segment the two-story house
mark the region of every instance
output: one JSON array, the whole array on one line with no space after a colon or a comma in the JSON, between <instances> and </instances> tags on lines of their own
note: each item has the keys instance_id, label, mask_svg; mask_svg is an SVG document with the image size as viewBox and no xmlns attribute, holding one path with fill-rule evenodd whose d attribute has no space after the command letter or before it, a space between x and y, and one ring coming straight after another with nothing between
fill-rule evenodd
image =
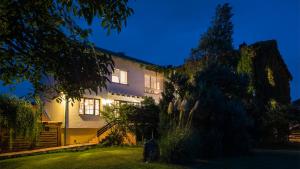
<instances>
[{"instance_id":1,"label":"two-story house","mask_svg":"<svg viewBox=\"0 0 300 169\"><path fill-rule=\"evenodd\" d=\"M67 130L66 140L66 144L87 143L97 136L97 131L107 125L105 119L101 116L101 112L104 106L108 106L112 104L124 104L128 103L133 104L139 104L143 100L143 96L152 96L157 103L159 101L163 87L163 76L161 73L145 68L148 66L155 66L153 64L121 54L102 49L97 49L101 52L104 52L110 54L115 64L114 70L109 78L111 82L107 84L107 89L97 94L90 94L88 91L81 100L69 105L69 109L67 118L65 118L65 100L59 103L55 100L50 101L46 101L44 108L45 112L45 116L44 121L53 122L62 123L62 127L60 136L61 145L64 145L64 137L65 125Z\"/></svg>"}]
</instances>

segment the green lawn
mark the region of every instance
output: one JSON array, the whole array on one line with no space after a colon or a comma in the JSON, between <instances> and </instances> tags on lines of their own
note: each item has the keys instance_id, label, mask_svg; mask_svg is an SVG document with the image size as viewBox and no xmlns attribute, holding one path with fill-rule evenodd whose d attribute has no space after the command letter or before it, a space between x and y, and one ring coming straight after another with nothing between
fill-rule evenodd
<instances>
[{"instance_id":1,"label":"green lawn","mask_svg":"<svg viewBox=\"0 0 300 169\"><path fill-rule=\"evenodd\" d=\"M300 152L292 151L267 151L257 152L250 156L238 157L206 161L200 161L195 165L187 167L158 163L147 164L142 162L142 148L97 148L79 152L66 152L47 154L10 159L4 160L0 160L0 169L189 169L193 168L194 169L198 168L203 169L300 169Z\"/></svg>"},{"instance_id":2,"label":"green lawn","mask_svg":"<svg viewBox=\"0 0 300 169\"><path fill-rule=\"evenodd\" d=\"M0 169L183 169L183 167L179 167L174 165L160 164L156 163L152 164L147 164L142 162L142 148L135 148L121 147L119 148L97 148L84 151L76 152L67 152L47 154L15 158L14 159L0 160Z\"/></svg>"}]
</instances>

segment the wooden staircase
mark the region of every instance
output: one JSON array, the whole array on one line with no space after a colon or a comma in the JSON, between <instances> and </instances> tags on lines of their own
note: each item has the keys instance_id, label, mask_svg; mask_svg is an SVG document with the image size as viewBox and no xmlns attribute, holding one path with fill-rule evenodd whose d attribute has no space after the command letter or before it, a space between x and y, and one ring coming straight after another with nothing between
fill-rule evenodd
<instances>
[{"instance_id":1,"label":"wooden staircase","mask_svg":"<svg viewBox=\"0 0 300 169\"><path fill-rule=\"evenodd\" d=\"M111 122L102 127L98 130L97 131L96 136L91 139L90 139L88 143L98 144L104 137L99 137L101 136L105 133L109 131L110 129L116 125L116 122Z\"/></svg>"},{"instance_id":2,"label":"wooden staircase","mask_svg":"<svg viewBox=\"0 0 300 169\"><path fill-rule=\"evenodd\" d=\"M35 147L38 148L43 148L54 147L59 146L59 144L57 140L58 140L58 134L57 132L49 131L45 132L47 131L42 131L41 133L40 131L39 141L37 146Z\"/></svg>"}]
</instances>

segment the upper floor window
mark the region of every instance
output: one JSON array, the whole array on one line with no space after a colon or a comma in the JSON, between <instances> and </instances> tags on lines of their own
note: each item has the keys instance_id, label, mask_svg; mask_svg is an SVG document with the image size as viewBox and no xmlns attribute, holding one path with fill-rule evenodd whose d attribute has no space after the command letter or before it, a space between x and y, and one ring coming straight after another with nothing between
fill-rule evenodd
<instances>
[{"instance_id":1,"label":"upper floor window","mask_svg":"<svg viewBox=\"0 0 300 169\"><path fill-rule=\"evenodd\" d=\"M98 99L86 98L82 98L80 102L79 109L79 114L94 115L99 115L100 113L100 100Z\"/></svg>"},{"instance_id":2,"label":"upper floor window","mask_svg":"<svg viewBox=\"0 0 300 169\"><path fill-rule=\"evenodd\" d=\"M127 71L122 70L118 69L114 69L114 72L112 74L112 82L117 83L124 84L128 84L127 75Z\"/></svg>"},{"instance_id":3,"label":"upper floor window","mask_svg":"<svg viewBox=\"0 0 300 169\"><path fill-rule=\"evenodd\" d=\"M160 90L158 89L160 89L160 84L156 76L153 76L145 74L145 88L156 89Z\"/></svg>"}]
</instances>

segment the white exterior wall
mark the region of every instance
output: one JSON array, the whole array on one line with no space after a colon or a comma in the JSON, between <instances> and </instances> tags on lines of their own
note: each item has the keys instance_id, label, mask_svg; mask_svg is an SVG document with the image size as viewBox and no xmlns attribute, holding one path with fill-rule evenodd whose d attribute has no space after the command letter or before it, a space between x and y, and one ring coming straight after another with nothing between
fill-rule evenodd
<instances>
[{"instance_id":1,"label":"white exterior wall","mask_svg":"<svg viewBox=\"0 0 300 169\"><path fill-rule=\"evenodd\" d=\"M108 91L112 91L117 93L121 93L138 96L143 96L144 92L144 70L141 68L139 63L137 63L127 60L122 59L115 57L113 57L113 59L115 63L115 68L122 70L127 71L127 78L128 84L109 83L107 86L108 86ZM111 81L111 76L109 78Z\"/></svg>"},{"instance_id":2,"label":"white exterior wall","mask_svg":"<svg viewBox=\"0 0 300 169\"><path fill-rule=\"evenodd\" d=\"M113 57L115 64L115 68L122 70L127 71L127 80L128 84L124 84L110 83L107 84L107 90L103 89L104 90L97 95L88 93L83 97L90 98L95 98L100 99L100 109L103 110L103 99L118 100L128 101L133 102L139 102L143 101L142 96L150 96L154 98L157 103L160 99L162 90L154 90L154 94L145 93L145 82L144 77L145 73L151 75L157 75L160 85L160 89L164 88L163 87L163 75L157 73L153 71L147 70L139 63L129 60L117 57ZM75 101L74 103L69 105L69 124L68 128L100 128L105 125L105 120L101 116L89 115L79 115L79 102ZM44 107L47 114L48 114L51 121L58 121L63 122L62 126L64 127L65 102L58 103L54 100L46 102ZM109 78L111 81L111 76Z\"/></svg>"}]
</instances>

